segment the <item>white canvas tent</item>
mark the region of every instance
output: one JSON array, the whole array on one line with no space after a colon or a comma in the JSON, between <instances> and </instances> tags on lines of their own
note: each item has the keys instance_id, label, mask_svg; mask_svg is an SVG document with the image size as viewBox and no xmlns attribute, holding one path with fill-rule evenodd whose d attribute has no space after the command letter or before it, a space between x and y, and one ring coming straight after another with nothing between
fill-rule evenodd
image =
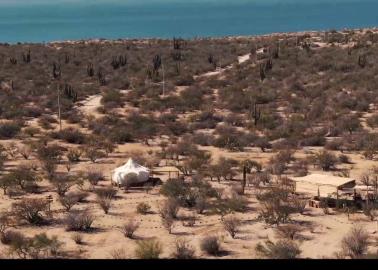
<instances>
[{"instance_id":1,"label":"white canvas tent","mask_svg":"<svg viewBox=\"0 0 378 270\"><path fill-rule=\"evenodd\" d=\"M122 185L126 183L125 182L128 176L130 176L134 174L136 177L135 179L136 183L142 183L148 181L148 180L150 176L150 170L147 168L138 164L131 158L130 158L127 163L122 166L117 168L113 171L112 178L112 182L118 185Z\"/></svg>"}]
</instances>

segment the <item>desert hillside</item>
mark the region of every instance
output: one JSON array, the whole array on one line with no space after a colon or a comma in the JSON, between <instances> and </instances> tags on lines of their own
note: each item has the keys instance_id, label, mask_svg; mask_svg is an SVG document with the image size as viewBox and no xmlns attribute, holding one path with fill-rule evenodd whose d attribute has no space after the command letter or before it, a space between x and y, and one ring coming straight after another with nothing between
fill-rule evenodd
<instances>
[{"instance_id":1,"label":"desert hillside","mask_svg":"<svg viewBox=\"0 0 378 270\"><path fill-rule=\"evenodd\" d=\"M378 31L374 29L278 34L263 36L215 39L131 40L96 40L39 44L0 44L0 246L0 258L104 258L108 259L151 258L356 258L377 257L378 207ZM316 195L293 189L293 179L313 174L323 174L331 179L335 176L353 179L359 187L367 187L367 199L357 202L336 192L320 200L320 208L310 207L309 202ZM112 171L130 159L150 170L151 180L141 185L135 185L135 175L129 174L122 185L112 185ZM336 199L336 205L330 206L328 200Z\"/></svg>"}]
</instances>

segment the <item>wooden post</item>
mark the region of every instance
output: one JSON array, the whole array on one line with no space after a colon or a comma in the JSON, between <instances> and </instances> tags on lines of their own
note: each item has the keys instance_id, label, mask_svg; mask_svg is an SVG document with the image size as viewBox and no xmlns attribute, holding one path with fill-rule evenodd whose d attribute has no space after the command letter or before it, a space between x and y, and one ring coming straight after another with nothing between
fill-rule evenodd
<instances>
[{"instance_id":1,"label":"wooden post","mask_svg":"<svg viewBox=\"0 0 378 270\"><path fill-rule=\"evenodd\" d=\"M162 64L163 78L163 98L165 95L165 73L164 64Z\"/></svg>"},{"instance_id":2,"label":"wooden post","mask_svg":"<svg viewBox=\"0 0 378 270\"><path fill-rule=\"evenodd\" d=\"M338 210L339 206L339 189L337 186L336 197L336 207Z\"/></svg>"},{"instance_id":3,"label":"wooden post","mask_svg":"<svg viewBox=\"0 0 378 270\"><path fill-rule=\"evenodd\" d=\"M62 130L61 115L61 111L60 96L60 85L59 82L57 88L58 86L58 115L59 121L60 131Z\"/></svg>"},{"instance_id":4,"label":"wooden post","mask_svg":"<svg viewBox=\"0 0 378 270\"><path fill-rule=\"evenodd\" d=\"M51 204L53 200L52 195L48 195L47 197L48 205L48 210L50 213L51 209Z\"/></svg>"},{"instance_id":5,"label":"wooden post","mask_svg":"<svg viewBox=\"0 0 378 270\"><path fill-rule=\"evenodd\" d=\"M246 166L243 166L243 173L242 188L242 194L246 193L245 192L246 182L246 178L247 170Z\"/></svg>"}]
</instances>

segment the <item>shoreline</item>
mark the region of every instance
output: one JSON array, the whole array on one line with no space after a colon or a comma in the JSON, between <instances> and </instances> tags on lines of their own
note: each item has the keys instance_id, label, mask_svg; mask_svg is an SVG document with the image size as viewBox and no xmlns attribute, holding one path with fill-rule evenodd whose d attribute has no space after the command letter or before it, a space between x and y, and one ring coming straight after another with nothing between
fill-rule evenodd
<instances>
[{"instance_id":1,"label":"shoreline","mask_svg":"<svg viewBox=\"0 0 378 270\"><path fill-rule=\"evenodd\" d=\"M378 25L373 27L353 28L334 29L322 30L308 30L293 32L274 32L266 34L246 35L235 35L215 37L203 37L183 38L183 39L188 41L219 40L229 40L252 39L259 38L278 37L291 36L289 37L304 35L309 34L313 36L326 33L326 32L335 31L341 33L350 32L350 31L362 33L369 31L376 33L378 33ZM159 38L155 37L151 38L145 37L139 38L118 38L116 39L100 38L78 39L58 40L47 42L14 42L16 43L2 42L0 40L0 46L6 46L29 45L43 45L47 46L56 45L65 45L88 44L107 44L105 43L117 44L115 43L121 44L127 42L165 41L171 40L176 37L169 38ZM182 37L177 36L176 38L180 38Z\"/></svg>"}]
</instances>

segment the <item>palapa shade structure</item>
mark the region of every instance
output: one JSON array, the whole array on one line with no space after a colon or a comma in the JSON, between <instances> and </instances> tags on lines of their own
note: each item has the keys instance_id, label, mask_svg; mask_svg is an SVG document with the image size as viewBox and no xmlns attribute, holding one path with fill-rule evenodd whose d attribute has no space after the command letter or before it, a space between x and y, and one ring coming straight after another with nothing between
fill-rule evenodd
<instances>
[{"instance_id":1,"label":"palapa shade structure","mask_svg":"<svg viewBox=\"0 0 378 270\"><path fill-rule=\"evenodd\" d=\"M322 174L312 174L302 177L292 177L291 180L295 182L296 192L305 193L313 196L328 197L333 195L340 190L352 188L356 185L355 179Z\"/></svg>"}]
</instances>

